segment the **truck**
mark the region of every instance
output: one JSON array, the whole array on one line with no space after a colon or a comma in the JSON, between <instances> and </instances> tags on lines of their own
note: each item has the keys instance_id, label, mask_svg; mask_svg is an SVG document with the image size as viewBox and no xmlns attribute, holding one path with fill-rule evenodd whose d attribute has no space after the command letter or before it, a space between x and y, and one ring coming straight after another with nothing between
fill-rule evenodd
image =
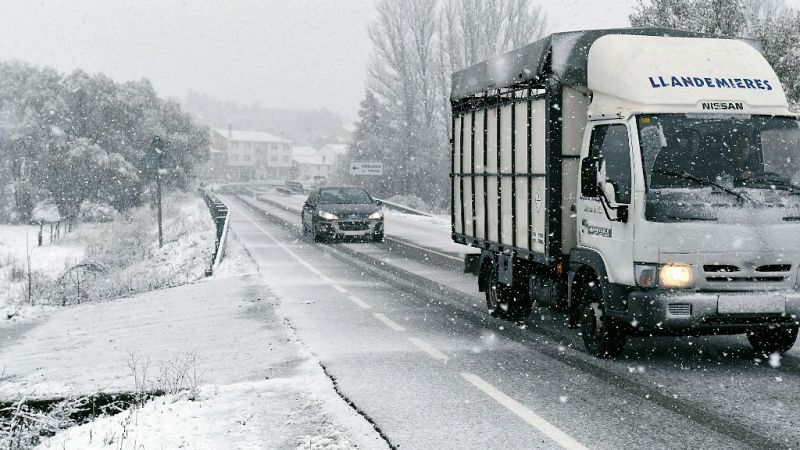
<instances>
[{"instance_id":1,"label":"truck","mask_svg":"<svg viewBox=\"0 0 800 450\"><path fill-rule=\"evenodd\" d=\"M800 117L792 112L780 82L755 41L710 36L668 29L614 29L559 33L452 74L451 196L452 240L481 250L465 258L465 271L475 274L491 315L510 320L524 319L535 305L566 312L566 325L579 329L588 354L612 358L623 353L627 336L744 334L757 353L787 352L797 340L800 309Z\"/></svg>"}]
</instances>

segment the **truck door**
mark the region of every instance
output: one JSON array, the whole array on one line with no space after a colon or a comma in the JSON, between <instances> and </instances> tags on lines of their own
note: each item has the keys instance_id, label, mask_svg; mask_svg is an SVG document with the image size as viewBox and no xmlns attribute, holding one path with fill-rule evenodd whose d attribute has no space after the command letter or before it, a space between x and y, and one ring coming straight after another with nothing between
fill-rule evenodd
<instances>
[{"instance_id":1,"label":"truck door","mask_svg":"<svg viewBox=\"0 0 800 450\"><path fill-rule=\"evenodd\" d=\"M632 206L633 180L631 162L631 148L628 130L625 124L621 123L598 124L586 132L590 134L588 152L582 153L598 160L599 171L598 180L601 187L599 197L585 197L579 194L578 203L578 246L596 250L604 259L610 282L629 284L633 279L633 216ZM608 201L604 207L604 194ZM627 214L619 212L627 208Z\"/></svg>"}]
</instances>

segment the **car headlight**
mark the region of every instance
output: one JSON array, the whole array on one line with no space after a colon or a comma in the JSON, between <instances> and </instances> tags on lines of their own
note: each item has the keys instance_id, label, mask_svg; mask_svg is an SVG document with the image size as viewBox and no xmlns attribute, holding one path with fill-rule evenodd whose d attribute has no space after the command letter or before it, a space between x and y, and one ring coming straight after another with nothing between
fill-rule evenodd
<instances>
[{"instance_id":1,"label":"car headlight","mask_svg":"<svg viewBox=\"0 0 800 450\"><path fill-rule=\"evenodd\" d=\"M694 270L689 264L664 264L660 265L654 264L635 264L635 276L637 285L641 287L651 288L658 287L666 289L677 289L694 287Z\"/></svg>"},{"instance_id":2,"label":"car headlight","mask_svg":"<svg viewBox=\"0 0 800 450\"><path fill-rule=\"evenodd\" d=\"M324 211L318 211L318 215L322 218L328 220L337 220L338 216L330 212Z\"/></svg>"},{"instance_id":3,"label":"car headlight","mask_svg":"<svg viewBox=\"0 0 800 450\"><path fill-rule=\"evenodd\" d=\"M378 220L383 218L383 212L379 210L369 215L368 219L371 220Z\"/></svg>"}]
</instances>

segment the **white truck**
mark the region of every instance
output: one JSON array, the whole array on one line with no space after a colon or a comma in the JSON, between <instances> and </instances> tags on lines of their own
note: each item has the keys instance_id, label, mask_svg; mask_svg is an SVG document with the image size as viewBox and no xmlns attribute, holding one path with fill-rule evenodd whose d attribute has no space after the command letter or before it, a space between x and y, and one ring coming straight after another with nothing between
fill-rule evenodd
<instances>
[{"instance_id":1,"label":"white truck","mask_svg":"<svg viewBox=\"0 0 800 450\"><path fill-rule=\"evenodd\" d=\"M627 335L746 334L756 352L785 352L793 346L798 333L800 306L800 116L791 113L778 77L752 41L708 37L666 29L621 29L559 33L452 75L452 233L453 241L481 249L481 254L467 257L466 270L476 274L491 315L516 320L527 317L534 303L567 311L571 327L579 327L588 353L604 358L621 354Z\"/></svg>"}]
</instances>

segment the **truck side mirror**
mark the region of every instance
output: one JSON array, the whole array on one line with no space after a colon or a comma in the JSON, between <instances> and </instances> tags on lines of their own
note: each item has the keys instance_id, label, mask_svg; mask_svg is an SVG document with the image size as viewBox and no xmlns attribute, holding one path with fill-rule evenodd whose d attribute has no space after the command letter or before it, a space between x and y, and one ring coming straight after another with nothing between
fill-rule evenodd
<instances>
[{"instance_id":1,"label":"truck side mirror","mask_svg":"<svg viewBox=\"0 0 800 450\"><path fill-rule=\"evenodd\" d=\"M581 163L581 195L584 197L588 197L593 198L599 196L598 185L598 176L599 158L593 157L585 157Z\"/></svg>"}]
</instances>

